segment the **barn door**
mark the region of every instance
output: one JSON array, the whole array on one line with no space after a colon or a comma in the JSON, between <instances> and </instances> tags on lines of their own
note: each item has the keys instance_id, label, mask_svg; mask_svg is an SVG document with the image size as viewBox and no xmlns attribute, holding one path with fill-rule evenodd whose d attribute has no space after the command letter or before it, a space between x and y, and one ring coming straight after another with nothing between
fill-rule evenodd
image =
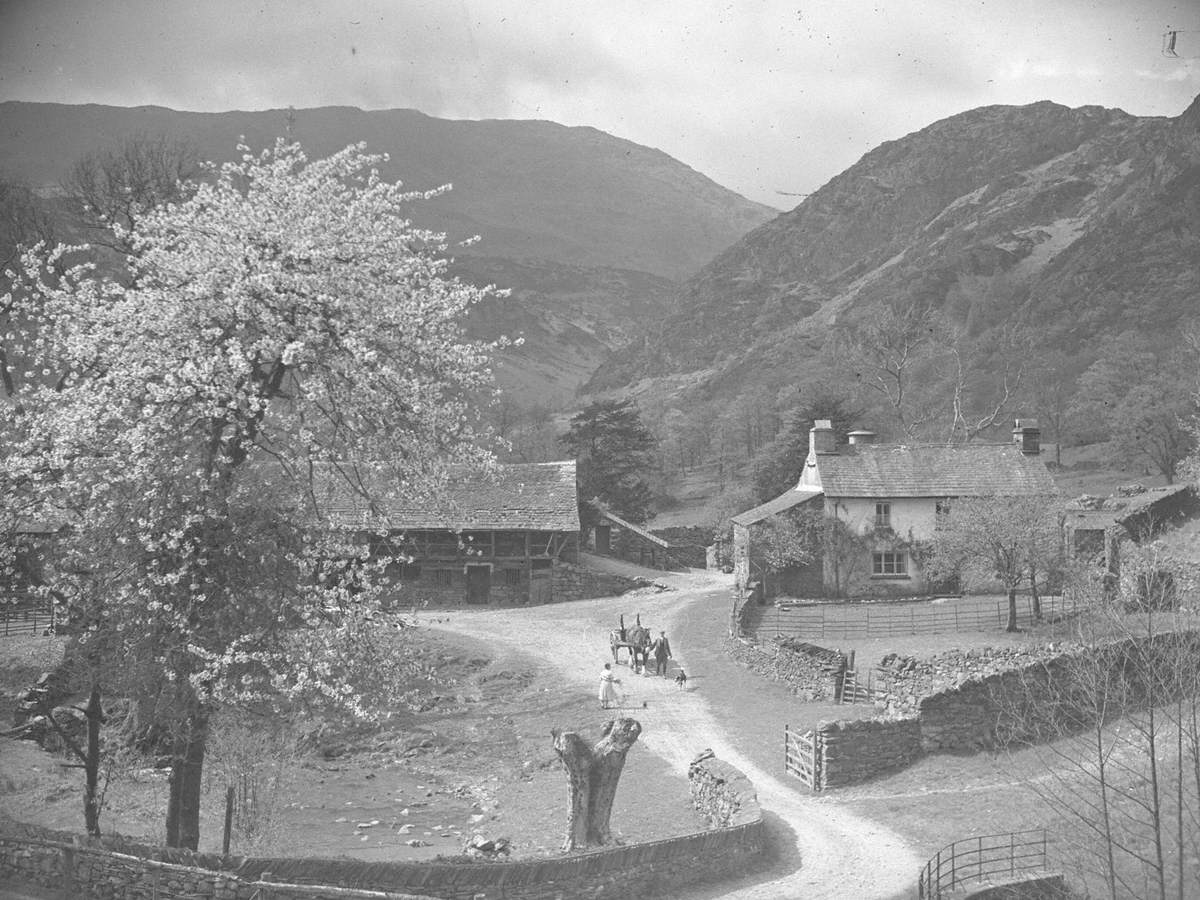
<instances>
[{"instance_id":1,"label":"barn door","mask_svg":"<svg viewBox=\"0 0 1200 900\"><path fill-rule=\"evenodd\" d=\"M491 567L483 565L466 566L467 576L467 604L488 604L491 582Z\"/></svg>"}]
</instances>

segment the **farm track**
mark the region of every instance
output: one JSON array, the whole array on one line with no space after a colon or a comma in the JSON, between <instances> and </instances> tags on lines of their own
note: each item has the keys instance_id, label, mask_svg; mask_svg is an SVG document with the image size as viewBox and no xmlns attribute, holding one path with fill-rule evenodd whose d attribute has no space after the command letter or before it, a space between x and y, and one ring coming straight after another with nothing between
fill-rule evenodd
<instances>
[{"instance_id":1,"label":"farm track","mask_svg":"<svg viewBox=\"0 0 1200 900\"><path fill-rule=\"evenodd\" d=\"M434 627L489 642L500 642L513 652L528 652L530 633L547 636L536 645L539 663L554 668L565 682L594 689L608 649L608 633L620 612L639 612L653 632L665 627L676 650L676 662L691 674L693 657L703 656L704 678L694 679L685 693L678 690L671 679L634 676L621 666L626 710L644 724L640 744L681 771L705 747L743 771L755 786L778 855L770 869L718 885L689 889L662 900L769 900L835 898L874 900L910 895L922 861L904 840L884 826L851 813L832 800L814 797L763 767L761 747L747 746L748 738L723 725L721 710L732 704L774 704L763 716L788 715L744 679L722 673L721 665L736 666L720 654L682 646L678 635L694 632L697 622L726 621L730 592L729 578L705 573L655 574L655 580L671 588L664 592L648 590L620 597L535 607L455 611L441 617ZM721 708L714 708L707 695L710 684L716 694L720 681Z\"/></svg>"}]
</instances>

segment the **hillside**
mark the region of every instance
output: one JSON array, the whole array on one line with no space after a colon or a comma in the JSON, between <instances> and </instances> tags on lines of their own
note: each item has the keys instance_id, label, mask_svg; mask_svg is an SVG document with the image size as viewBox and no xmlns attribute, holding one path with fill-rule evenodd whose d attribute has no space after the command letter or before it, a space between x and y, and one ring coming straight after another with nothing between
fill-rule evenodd
<instances>
[{"instance_id":1,"label":"hillside","mask_svg":"<svg viewBox=\"0 0 1200 900\"><path fill-rule=\"evenodd\" d=\"M671 278L685 277L776 211L744 199L662 152L586 127L567 127L545 121L494 120L470 121L445 120L404 109L369 111L346 107L213 113L182 112L159 107L118 108L109 106L0 102L0 171L36 186L56 187L80 156L102 150L131 135L162 135L190 141L202 159L221 161L232 159L240 136L253 148L264 147L289 130L311 156L325 156L356 140L391 157L381 173L422 192L450 182L453 192L413 209L420 224L445 231L456 241L478 235L483 239L471 251L494 257L547 259L568 264L633 269Z\"/></svg>"},{"instance_id":2,"label":"hillside","mask_svg":"<svg viewBox=\"0 0 1200 900\"><path fill-rule=\"evenodd\" d=\"M660 328L674 337L667 353L632 349L593 383L599 389L639 379L723 367L774 348L812 345L829 326L869 303L921 298L978 333L1015 314L1062 335L1062 349L1069 354L1134 310L1149 328L1171 328L1188 309L1198 283L1196 222L1200 108L1195 105L1179 119L1137 118L1117 110L1067 108L1044 102L1022 107L987 107L957 115L873 150L794 209L754 230L689 279Z\"/></svg>"},{"instance_id":3,"label":"hillside","mask_svg":"<svg viewBox=\"0 0 1200 900\"><path fill-rule=\"evenodd\" d=\"M570 128L544 121L450 121L409 110L364 111L345 107L194 114L157 107L127 108L0 102L0 175L36 187L60 219L60 235L82 238L61 215L67 201L57 196L75 161L88 154L106 151L128 137L161 135L190 143L200 159L220 161L232 159L240 136L255 149L290 131L312 158L327 155L354 141L365 141L369 150L390 154L381 174L422 192L449 183L454 189L432 200L414 202L413 217L421 226L447 232L461 273L472 281L511 289L511 296L472 313L471 331L481 338L522 337L524 342L503 352L497 362L498 382L519 406L559 406L569 402L580 385L648 320L661 317L677 280L690 274L749 230L777 213L723 188L664 153L585 127ZM456 242L478 235L481 240L465 249Z\"/></svg>"},{"instance_id":4,"label":"hillside","mask_svg":"<svg viewBox=\"0 0 1200 900\"><path fill-rule=\"evenodd\" d=\"M750 232L685 283L668 314L596 375L588 388L598 391L633 385L647 406L667 405L709 419L729 412L736 398L767 399L821 377L819 354L834 327L854 324L867 310L916 304L931 306L965 335L984 339L1010 325L1022 325L1038 340L1037 353L1075 375L1094 360L1098 340L1126 330L1171 343L1181 323L1195 315L1200 275L1200 101L1176 119L1139 117L1095 107L1073 109L1042 101L1025 107L988 107L964 112L873 150L794 209Z\"/></svg>"}]
</instances>

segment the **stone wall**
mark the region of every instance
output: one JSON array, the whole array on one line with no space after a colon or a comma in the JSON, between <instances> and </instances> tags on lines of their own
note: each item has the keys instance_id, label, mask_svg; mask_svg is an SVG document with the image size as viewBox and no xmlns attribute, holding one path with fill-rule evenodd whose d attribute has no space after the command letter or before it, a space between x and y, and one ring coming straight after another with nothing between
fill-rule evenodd
<instances>
[{"instance_id":1,"label":"stone wall","mask_svg":"<svg viewBox=\"0 0 1200 900\"><path fill-rule=\"evenodd\" d=\"M688 774L694 806L713 829L753 824L761 821L761 812L753 785L738 769L715 758L709 750L694 760L689 767Z\"/></svg>"},{"instance_id":2,"label":"stone wall","mask_svg":"<svg viewBox=\"0 0 1200 900\"><path fill-rule=\"evenodd\" d=\"M1081 650L1083 646L1066 642L1056 642L1037 647L1017 646L956 649L924 659L890 654L884 656L873 673L873 684L878 705L891 713L904 714L915 712L922 698L976 680L1009 671L1020 670L1048 663L1068 653Z\"/></svg>"},{"instance_id":3,"label":"stone wall","mask_svg":"<svg viewBox=\"0 0 1200 900\"><path fill-rule=\"evenodd\" d=\"M824 768L819 787L838 787L863 781L907 766L922 755L942 752L971 753L1009 743L1037 743L1064 735L1094 722L1097 712L1087 706L1097 687L1097 679L1108 678L1114 682L1108 696L1122 696L1132 707L1143 708L1152 700L1163 703L1173 698L1170 684L1183 691L1195 690L1194 676L1172 680L1182 660L1200 658L1200 631L1184 631L1123 640L1097 647L1064 644L977 652L956 651L923 663L912 660L890 660L897 679L885 701L891 709L886 718L853 722L822 723L814 732ZM750 642L730 638L730 652L744 660L757 653L759 671L772 678L778 665L770 655ZM933 679L937 684L931 693L923 689Z\"/></svg>"},{"instance_id":4,"label":"stone wall","mask_svg":"<svg viewBox=\"0 0 1200 900\"><path fill-rule=\"evenodd\" d=\"M561 900L566 897L593 900L625 900L634 884L639 896L655 896L692 883L721 880L735 873L749 871L765 862L766 830L753 788L738 770L706 754L689 766L694 801L712 829L696 834L545 859L483 862L463 857L420 862L390 863L338 859L223 857L123 844L123 853L72 834L0 820L0 883L21 883L64 891L65 896L103 900L153 900L165 896L187 896L195 900L472 900Z\"/></svg>"},{"instance_id":5,"label":"stone wall","mask_svg":"<svg viewBox=\"0 0 1200 900\"><path fill-rule=\"evenodd\" d=\"M714 529L700 526L678 526L661 529L654 529L651 533L665 540L671 545L669 553L673 560L684 566L696 568L705 568L707 559L706 554L707 549L715 540Z\"/></svg>"},{"instance_id":6,"label":"stone wall","mask_svg":"<svg viewBox=\"0 0 1200 900\"><path fill-rule=\"evenodd\" d=\"M629 578L618 574L597 571L569 563L558 563L554 570L554 597L556 601L568 601L621 595L630 591L651 586L652 583L642 579Z\"/></svg>"},{"instance_id":7,"label":"stone wall","mask_svg":"<svg viewBox=\"0 0 1200 900\"><path fill-rule=\"evenodd\" d=\"M1028 878L1006 884L994 885L972 889L963 889L962 900L1071 900L1072 894L1068 888L1062 875L1055 874Z\"/></svg>"},{"instance_id":8,"label":"stone wall","mask_svg":"<svg viewBox=\"0 0 1200 900\"><path fill-rule=\"evenodd\" d=\"M875 720L821 722L815 730L820 754L819 767L821 789L835 788L859 783L908 766L922 755L922 724L915 719L879 719Z\"/></svg>"},{"instance_id":9,"label":"stone wall","mask_svg":"<svg viewBox=\"0 0 1200 900\"><path fill-rule=\"evenodd\" d=\"M793 693L805 701L835 700L840 696L841 675L847 667L847 658L839 652L790 638L760 643L732 636L727 642L726 651L738 663L764 677L787 684Z\"/></svg>"}]
</instances>

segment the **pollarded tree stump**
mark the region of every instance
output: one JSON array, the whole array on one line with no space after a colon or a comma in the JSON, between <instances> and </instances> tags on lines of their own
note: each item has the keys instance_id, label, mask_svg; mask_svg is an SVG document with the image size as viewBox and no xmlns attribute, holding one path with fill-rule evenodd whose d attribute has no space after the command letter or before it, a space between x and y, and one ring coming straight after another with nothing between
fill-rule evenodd
<instances>
[{"instance_id":1,"label":"pollarded tree stump","mask_svg":"<svg viewBox=\"0 0 1200 900\"><path fill-rule=\"evenodd\" d=\"M641 731L641 723L629 718L620 718L606 723L602 732L602 739L590 748L585 739L575 732L552 732L554 748L567 769L570 792L570 806L566 835L562 849L566 852L607 843L611 836L609 823L614 797L628 751L637 740Z\"/></svg>"}]
</instances>

